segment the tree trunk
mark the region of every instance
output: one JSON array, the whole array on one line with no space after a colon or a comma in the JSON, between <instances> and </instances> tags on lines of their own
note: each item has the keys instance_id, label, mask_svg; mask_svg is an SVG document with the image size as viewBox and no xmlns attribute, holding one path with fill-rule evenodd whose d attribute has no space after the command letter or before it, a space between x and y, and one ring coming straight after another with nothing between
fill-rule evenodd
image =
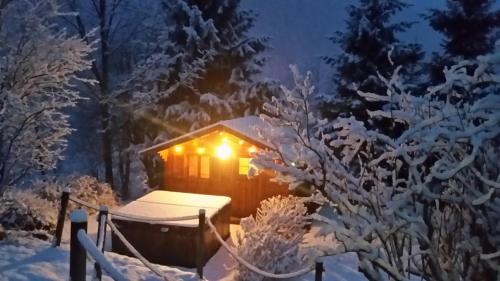
<instances>
[{"instance_id":1,"label":"tree trunk","mask_svg":"<svg viewBox=\"0 0 500 281\"><path fill-rule=\"evenodd\" d=\"M105 170L105 181L114 188L113 178L112 139L110 128L110 118L109 107L107 103L107 99L109 94L109 37L109 32L107 24L106 0L99 0L99 21L100 33L101 55L101 79L100 84L101 96L100 112L102 135L102 154Z\"/></svg>"},{"instance_id":2,"label":"tree trunk","mask_svg":"<svg viewBox=\"0 0 500 281\"><path fill-rule=\"evenodd\" d=\"M100 115L101 121L101 126L102 134L101 132L102 148L102 156L104 164L105 172L105 181L109 184L114 188L113 175L113 170L112 147L112 137L110 131L109 113L108 111L109 109L107 105L101 105Z\"/></svg>"}]
</instances>

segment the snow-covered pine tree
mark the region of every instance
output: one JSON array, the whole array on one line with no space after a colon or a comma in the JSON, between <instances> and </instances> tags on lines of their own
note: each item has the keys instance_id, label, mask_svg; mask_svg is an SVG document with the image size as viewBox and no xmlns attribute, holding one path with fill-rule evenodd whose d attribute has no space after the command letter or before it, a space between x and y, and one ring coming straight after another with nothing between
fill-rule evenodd
<instances>
[{"instance_id":1,"label":"snow-covered pine tree","mask_svg":"<svg viewBox=\"0 0 500 281\"><path fill-rule=\"evenodd\" d=\"M147 145L179 135L216 121L258 112L267 96L273 93L277 87L272 81L254 81L254 75L258 73L264 60L261 54L266 47L266 38L256 38L249 36L248 32L253 25L255 15L252 11L241 10L239 0L219 1L168 0L164 2L165 24L162 34L157 41L154 54L139 64L132 79L126 89L134 89L134 109L136 118L133 131L136 142ZM154 185L159 165L151 159L145 159L144 163L148 172L150 184Z\"/></svg>"},{"instance_id":2,"label":"snow-covered pine tree","mask_svg":"<svg viewBox=\"0 0 500 281\"><path fill-rule=\"evenodd\" d=\"M75 87L80 72L90 67L91 61L87 59L91 49L86 43L77 38L68 37L65 33L56 30L54 24L58 11L53 1L4 1L0 15L0 81L0 194L6 186L17 184L27 176L35 173L54 169L67 145L66 137L72 132L65 109L74 106L79 99L79 94Z\"/></svg>"},{"instance_id":3,"label":"snow-covered pine tree","mask_svg":"<svg viewBox=\"0 0 500 281\"><path fill-rule=\"evenodd\" d=\"M206 1L170 0L165 2L166 20L166 30L158 47L160 52L151 58L142 68L143 84L148 91L142 91L139 99L144 101L145 109L142 113L148 119L154 118L168 124L167 132L174 135L197 128L210 122L251 113L261 107L266 89L262 89L262 83L256 83L253 76L258 73L263 61L261 53L266 47L266 38L255 38L248 35L248 31L253 25L255 16L251 11L241 10L239 0L222 1L216 0ZM166 131L164 126L155 131Z\"/></svg>"},{"instance_id":4,"label":"snow-covered pine tree","mask_svg":"<svg viewBox=\"0 0 500 281\"><path fill-rule=\"evenodd\" d=\"M431 79L436 82L444 82L444 77L443 70L446 65L452 65L455 60L476 58L476 56L488 53L493 51L496 33L500 27L500 10L492 8L495 1L491 0L446 0L446 9L432 9L426 17L429 21L431 27L438 32L445 36L442 45L444 48L444 54L433 54L433 59L430 65L431 73Z\"/></svg>"},{"instance_id":5,"label":"snow-covered pine tree","mask_svg":"<svg viewBox=\"0 0 500 281\"><path fill-rule=\"evenodd\" d=\"M324 56L324 61L335 69L336 73L334 77L335 91L331 93L324 99L322 109L325 116L331 119L340 115L346 116L351 113L359 120L364 122L369 126L375 126L385 130L393 130L392 124L380 124L379 120L372 120L366 113L367 109L371 110L380 109L387 103L383 102L370 102L358 97L355 88L365 91L380 91L384 86L377 78L375 74L379 73L385 76L389 75L394 68L393 64L410 66L400 74L409 79L415 78L420 68L417 64L423 55L420 45L403 43L397 38L397 34L408 29L412 23L405 21L393 23L391 21L394 15L409 6L401 0L362 0L355 4L350 4L346 10L348 15L346 31L338 31L330 40L339 46L342 52L338 57ZM387 58L389 53L391 58Z\"/></svg>"},{"instance_id":6,"label":"snow-covered pine tree","mask_svg":"<svg viewBox=\"0 0 500 281\"><path fill-rule=\"evenodd\" d=\"M303 77L293 68L296 85L293 89L283 88L283 94L265 107L269 114L261 116L269 126L259 134L275 146L276 151L263 152L251 164L261 168L272 169L278 172L276 180L289 184L293 188L307 184L314 192L314 200L324 205L314 217L319 222L324 222L324 232L334 232L339 244L323 251L332 255L342 252L355 252L359 260L359 270L370 280L411 280L418 278L425 280L497 280L500 275L500 229L498 225L500 218L500 173L498 140L500 133L498 66L500 62L500 49L495 54L461 62L445 71L446 82L429 88L426 93L410 92L400 76L400 67L389 77L378 76L387 87L379 93L357 91L361 97L375 101L384 101L391 97L395 103L395 108L367 112L371 116L375 116L404 124L401 135L394 138L378 130L369 128L352 117L341 117L332 122L320 118L311 108L314 95L310 74ZM455 96L457 88L476 87L472 103L452 103L449 98ZM475 86L488 81L488 87ZM333 208L333 212L325 212L324 207ZM471 68L475 71L470 75L466 70Z\"/></svg>"},{"instance_id":7,"label":"snow-covered pine tree","mask_svg":"<svg viewBox=\"0 0 500 281\"><path fill-rule=\"evenodd\" d=\"M199 8L204 19L213 21L220 42L216 49L216 53L212 61L208 64L204 74L197 84L197 88L203 93L212 93L220 100L227 100L231 108L230 116L233 117L258 113L263 103L267 100L269 92L268 85L272 88L272 82L264 81L255 82L254 75L259 73L265 59L261 54L267 47L268 38L250 36L249 32L252 27L257 16L252 10L242 10L240 6L240 0L186 0L190 5L194 5ZM210 109L212 121L228 118L219 114L219 109ZM208 108L214 108L213 104L207 104Z\"/></svg>"},{"instance_id":8,"label":"snow-covered pine tree","mask_svg":"<svg viewBox=\"0 0 500 281\"><path fill-rule=\"evenodd\" d=\"M151 42L153 52L138 63L129 81L122 86L122 91L131 92L132 102L129 107L135 117L131 122L131 137L134 143L139 145L148 146L176 135L182 134L186 129L195 128L211 119L200 103L201 94L196 87L196 81L202 77L207 64L214 58L216 44L220 41L212 20L204 20L199 9L195 6L190 6L183 0L170 0L165 3L165 26L159 31L158 40ZM144 155L143 162L147 172L149 185L154 186L161 183L161 160L154 156Z\"/></svg>"}]
</instances>

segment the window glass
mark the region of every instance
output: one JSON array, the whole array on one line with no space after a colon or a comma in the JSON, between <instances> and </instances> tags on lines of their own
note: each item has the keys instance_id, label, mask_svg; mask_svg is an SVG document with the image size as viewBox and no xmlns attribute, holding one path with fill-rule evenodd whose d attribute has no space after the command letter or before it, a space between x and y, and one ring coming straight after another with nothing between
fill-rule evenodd
<instances>
[{"instance_id":1,"label":"window glass","mask_svg":"<svg viewBox=\"0 0 500 281\"><path fill-rule=\"evenodd\" d=\"M211 157L204 155L200 157L200 178L209 178L210 176L210 158Z\"/></svg>"},{"instance_id":2,"label":"window glass","mask_svg":"<svg viewBox=\"0 0 500 281\"><path fill-rule=\"evenodd\" d=\"M250 158L239 158L239 175L248 175L249 167Z\"/></svg>"},{"instance_id":3,"label":"window glass","mask_svg":"<svg viewBox=\"0 0 500 281\"><path fill-rule=\"evenodd\" d=\"M174 155L176 156L169 158L173 160L172 169L172 173L174 177L183 177L184 165L184 156L182 155Z\"/></svg>"},{"instance_id":4,"label":"window glass","mask_svg":"<svg viewBox=\"0 0 500 281\"><path fill-rule=\"evenodd\" d=\"M188 158L188 176L191 177L198 177L198 156L196 155L189 155Z\"/></svg>"}]
</instances>

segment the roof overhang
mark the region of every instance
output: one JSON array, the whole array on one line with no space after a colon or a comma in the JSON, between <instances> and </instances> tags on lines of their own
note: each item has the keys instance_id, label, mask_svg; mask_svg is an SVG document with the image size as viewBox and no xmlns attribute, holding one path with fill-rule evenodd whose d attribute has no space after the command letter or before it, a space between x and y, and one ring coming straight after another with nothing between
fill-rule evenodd
<instances>
[{"instance_id":1,"label":"roof overhang","mask_svg":"<svg viewBox=\"0 0 500 281\"><path fill-rule=\"evenodd\" d=\"M250 137L245 134L226 126L222 123L216 123L203 128L202 128L186 134L161 143L155 145L140 151L139 154L148 154L157 153L161 151L180 144L190 141L213 132L226 132L235 136L260 148L267 149L273 149L271 145L263 141L259 141L258 139Z\"/></svg>"}]
</instances>

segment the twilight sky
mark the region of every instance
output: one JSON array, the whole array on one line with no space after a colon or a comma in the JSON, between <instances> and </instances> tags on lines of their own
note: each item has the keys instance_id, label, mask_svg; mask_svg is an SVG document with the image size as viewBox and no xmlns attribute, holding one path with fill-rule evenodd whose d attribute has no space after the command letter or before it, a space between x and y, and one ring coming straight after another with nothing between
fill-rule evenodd
<instances>
[{"instance_id":1,"label":"twilight sky","mask_svg":"<svg viewBox=\"0 0 500 281\"><path fill-rule=\"evenodd\" d=\"M339 52L337 47L327 39L337 30L343 29L346 16L345 9L350 0L242 0L242 7L255 10L259 15L252 33L256 35L267 35L271 37L270 43L273 48L266 53L270 58L262 74L266 77L279 79L285 82L289 82L291 77L288 68L288 64L297 64L302 71L311 70L321 90L327 88L331 77L331 69L320 60L321 55L334 55ZM409 2L412 6L399 14L395 19L402 19L419 22L405 34L401 34L400 39L406 42L416 42L422 44L427 52L438 49L441 39L440 35L433 31L428 24L420 15L429 9L444 6L445 0L414 0Z\"/></svg>"}]
</instances>

